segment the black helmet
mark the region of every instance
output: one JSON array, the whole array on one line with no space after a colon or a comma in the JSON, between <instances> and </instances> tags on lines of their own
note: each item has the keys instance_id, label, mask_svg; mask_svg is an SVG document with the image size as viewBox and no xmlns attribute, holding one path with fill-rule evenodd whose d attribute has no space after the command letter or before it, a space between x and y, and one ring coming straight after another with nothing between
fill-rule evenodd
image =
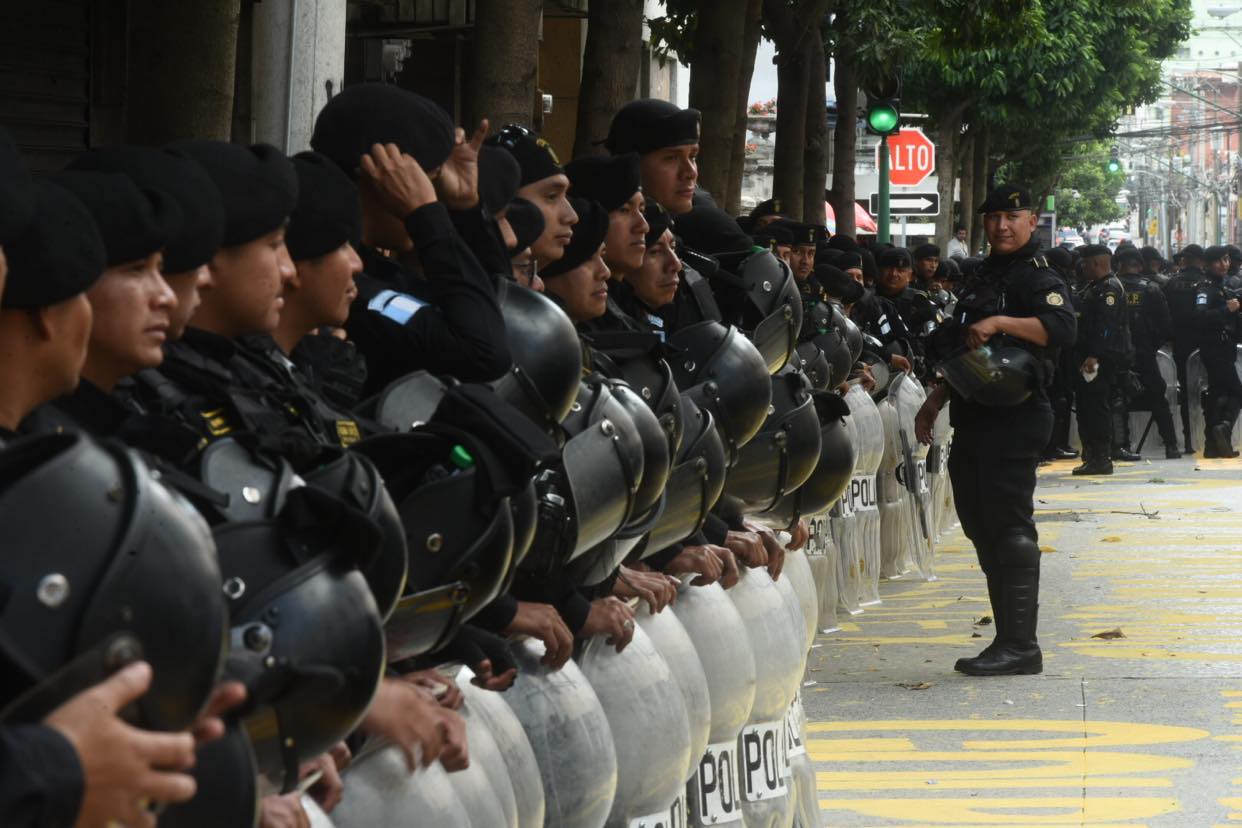
<instances>
[{"instance_id":1,"label":"black helmet","mask_svg":"<svg viewBox=\"0 0 1242 828\"><path fill-rule=\"evenodd\" d=\"M722 439L716 431L711 413L701 408L687 395L683 395L682 402L686 425L685 434L668 479L664 511L648 536L644 555L652 554L699 531L709 512L721 495L727 471L727 457Z\"/></svg>"},{"instance_id":2,"label":"black helmet","mask_svg":"<svg viewBox=\"0 0 1242 828\"><path fill-rule=\"evenodd\" d=\"M833 388L846 381L857 357L852 355L850 339L856 331L861 344L861 332L843 313L837 305L831 303L830 323L823 333L816 335L813 340L825 354L831 369L826 387Z\"/></svg>"},{"instance_id":3,"label":"black helmet","mask_svg":"<svg viewBox=\"0 0 1242 828\"><path fill-rule=\"evenodd\" d=\"M1030 352L1002 340L973 350L967 350L940 364L936 370L964 398L986 406L1005 407L1019 405L1029 399L1034 391L1040 372L1036 359Z\"/></svg>"},{"instance_id":4,"label":"black helmet","mask_svg":"<svg viewBox=\"0 0 1242 828\"><path fill-rule=\"evenodd\" d=\"M454 590L459 581L466 586L468 594L460 621L466 620L496 597L510 570L513 547L513 514L508 498L493 496L487 467L480 466L492 456L468 435L458 435L461 442L445 433L422 429L410 433L373 436L354 445L353 450L370 458L386 481L405 530L409 559L408 594L439 588Z\"/></svg>"},{"instance_id":5,"label":"black helmet","mask_svg":"<svg viewBox=\"0 0 1242 828\"><path fill-rule=\"evenodd\" d=\"M745 259L735 266L735 271L742 282L748 300L743 306L740 324L748 333L763 357L770 373L774 374L786 365L793 352L802 326L803 308L796 281L789 267L768 249L747 254Z\"/></svg>"},{"instance_id":6,"label":"black helmet","mask_svg":"<svg viewBox=\"0 0 1242 828\"><path fill-rule=\"evenodd\" d=\"M297 782L299 764L326 751L356 728L377 690L386 659L382 623L369 586L359 570L360 554L377 549L381 534L362 513L309 486L291 492L277 520L224 524L214 530L233 630L226 675L243 682L248 690L246 725L261 771L274 780L282 779L285 792Z\"/></svg>"},{"instance_id":7,"label":"black helmet","mask_svg":"<svg viewBox=\"0 0 1242 828\"><path fill-rule=\"evenodd\" d=\"M644 442L625 405L613 395L608 384L597 378L583 381L570 413L562 425L569 437L562 452L562 463L572 541L565 551L565 560L571 560L611 538L634 516L645 471L645 455Z\"/></svg>"},{"instance_id":8,"label":"black helmet","mask_svg":"<svg viewBox=\"0 0 1242 828\"><path fill-rule=\"evenodd\" d=\"M226 825L251 826L258 824L259 804L258 766L247 732L236 719L228 719L223 737L202 744L196 751L195 764L190 771L196 783L195 795L190 801L166 806L159 815L159 825L163 828L215 828Z\"/></svg>"},{"instance_id":9,"label":"black helmet","mask_svg":"<svg viewBox=\"0 0 1242 828\"><path fill-rule=\"evenodd\" d=\"M538 293L505 280L499 283L498 300L504 317L507 341L513 364L508 373L492 384L498 394L536 422L550 429L568 415L578 391L578 384L582 371L582 351L577 331L567 316L555 303Z\"/></svg>"},{"instance_id":10,"label":"black helmet","mask_svg":"<svg viewBox=\"0 0 1242 828\"><path fill-rule=\"evenodd\" d=\"M382 539L378 553L363 572L374 597L382 619L387 619L391 614L399 597L404 593L408 566L405 533L395 506L377 469L367 458L355 452L340 451L337 457L304 474L305 483L330 493L361 511L380 529Z\"/></svg>"},{"instance_id":11,"label":"black helmet","mask_svg":"<svg viewBox=\"0 0 1242 828\"><path fill-rule=\"evenodd\" d=\"M634 389L623 381L609 381L609 388L614 398L627 413L643 447L643 470L642 479L635 494L631 518L620 532L624 537L634 537L643 533L643 529L636 527L649 526L662 512L665 489L670 469L670 456L668 436L655 414Z\"/></svg>"},{"instance_id":12,"label":"black helmet","mask_svg":"<svg viewBox=\"0 0 1242 828\"><path fill-rule=\"evenodd\" d=\"M738 462L730 470L725 483L725 493L741 502L742 511L758 512L770 508L784 495L802 485L812 473L820 452L820 428L809 381L804 374L792 369L786 369L771 378L772 400L769 414L758 435L742 449Z\"/></svg>"},{"instance_id":13,"label":"black helmet","mask_svg":"<svg viewBox=\"0 0 1242 828\"><path fill-rule=\"evenodd\" d=\"M822 390L829 388L832 368L824 351L815 341L808 341L797 345L796 356L798 367L807 377L813 389Z\"/></svg>"},{"instance_id":14,"label":"black helmet","mask_svg":"<svg viewBox=\"0 0 1242 828\"><path fill-rule=\"evenodd\" d=\"M880 402L887 396L888 390L894 376L885 357L869 349L861 357L861 362L868 366L875 381L875 388L869 393L874 402Z\"/></svg>"},{"instance_id":15,"label":"black helmet","mask_svg":"<svg viewBox=\"0 0 1242 828\"><path fill-rule=\"evenodd\" d=\"M0 573L5 592L0 608L0 651L8 668L0 678L0 690L11 702L1 717L11 723L37 722L63 702L134 660L147 660L154 670L150 691L135 703L135 722L149 730L174 731L189 728L205 706L220 675L228 639L228 619L214 546L206 522L178 495L165 488L135 454L114 443L98 443L79 433L37 435L11 444L0 455L0 536L4 537Z\"/></svg>"},{"instance_id":16,"label":"black helmet","mask_svg":"<svg viewBox=\"0 0 1242 828\"><path fill-rule=\"evenodd\" d=\"M650 352L639 357L617 362L620 377L648 404L657 417L668 438L670 457L674 456L680 447L684 428L681 395L669 363L654 353Z\"/></svg>"},{"instance_id":17,"label":"black helmet","mask_svg":"<svg viewBox=\"0 0 1242 828\"><path fill-rule=\"evenodd\" d=\"M431 420L449 385L444 380L420 369L396 380L384 389L375 401L373 420L398 432L407 432Z\"/></svg>"},{"instance_id":18,"label":"black helmet","mask_svg":"<svg viewBox=\"0 0 1242 828\"><path fill-rule=\"evenodd\" d=\"M843 398L835 393L824 391L813 392L815 408L819 418L821 442L819 458L809 479L795 491L786 495L765 513L793 524L803 515L813 515L823 512L839 499L848 487L855 469L856 453L843 418L849 415L849 407Z\"/></svg>"},{"instance_id":19,"label":"black helmet","mask_svg":"<svg viewBox=\"0 0 1242 828\"><path fill-rule=\"evenodd\" d=\"M690 325L674 333L669 341L669 346L682 352L670 361L678 386L701 407L710 410L717 429L725 443L731 461L736 459L737 453L758 431L767 415L771 391L769 372L763 358L751 342L736 329L710 320Z\"/></svg>"},{"instance_id":20,"label":"black helmet","mask_svg":"<svg viewBox=\"0 0 1242 828\"><path fill-rule=\"evenodd\" d=\"M842 332L850 354L851 365L859 359L863 351L864 344L862 331L850 318L842 315L839 328Z\"/></svg>"},{"instance_id":21,"label":"black helmet","mask_svg":"<svg viewBox=\"0 0 1242 828\"><path fill-rule=\"evenodd\" d=\"M214 441L205 448L200 459L199 477L206 486L224 496L224 501L204 504L201 509L212 525L228 522L240 522L275 518L283 506L289 493L303 484L287 460L273 454L255 452L231 437Z\"/></svg>"}]
</instances>

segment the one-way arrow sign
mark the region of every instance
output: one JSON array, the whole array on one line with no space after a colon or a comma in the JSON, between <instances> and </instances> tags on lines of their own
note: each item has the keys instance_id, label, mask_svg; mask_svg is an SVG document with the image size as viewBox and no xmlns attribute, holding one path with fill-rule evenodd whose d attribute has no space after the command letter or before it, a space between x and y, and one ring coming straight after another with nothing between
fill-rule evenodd
<instances>
[{"instance_id":1,"label":"one-way arrow sign","mask_svg":"<svg viewBox=\"0 0 1242 828\"><path fill-rule=\"evenodd\" d=\"M934 216L940 214L940 198L938 192L894 192L890 194L890 215L927 215ZM873 215L878 215L879 209L879 200L878 193L871 193L869 201L870 211Z\"/></svg>"}]
</instances>

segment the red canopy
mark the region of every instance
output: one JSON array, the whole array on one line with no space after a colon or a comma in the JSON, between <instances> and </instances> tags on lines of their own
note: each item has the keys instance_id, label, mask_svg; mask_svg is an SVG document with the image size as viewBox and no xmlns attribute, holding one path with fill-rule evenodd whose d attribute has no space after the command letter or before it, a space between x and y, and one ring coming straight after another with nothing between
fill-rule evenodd
<instances>
[{"instance_id":1,"label":"red canopy","mask_svg":"<svg viewBox=\"0 0 1242 828\"><path fill-rule=\"evenodd\" d=\"M878 227L875 221L865 208L858 203L854 201L856 231L862 233L878 233ZM835 233L836 229L835 213L830 203L825 202L825 213L829 228Z\"/></svg>"}]
</instances>

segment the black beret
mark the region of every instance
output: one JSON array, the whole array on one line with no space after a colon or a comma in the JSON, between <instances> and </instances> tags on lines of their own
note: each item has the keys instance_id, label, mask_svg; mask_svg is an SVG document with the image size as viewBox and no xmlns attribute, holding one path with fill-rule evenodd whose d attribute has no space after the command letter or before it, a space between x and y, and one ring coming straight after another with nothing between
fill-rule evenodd
<instances>
[{"instance_id":1,"label":"black beret","mask_svg":"<svg viewBox=\"0 0 1242 828\"><path fill-rule=\"evenodd\" d=\"M1141 266L1144 258L1136 247L1126 247L1118 250L1114 257L1114 265L1118 267L1128 262L1132 262Z\"/></svg>"},{"instance_id":2,"label":"black beret","mask_svg":"<svg viewBox=\"0 0 1242 828\"><path fill-rule=\"evenodd\" d=\"M222 244L227 247L245 244L279 228L288 218L297 202L297 177L291 162L284 154L269 144L256 144L248 147L216 141L196 139L177 143L173 146L199 165L209 176L220 192L225 214L225 231Z\"/></svg>"},{"instance_id":3,"label":"black beret","mask_svg":"<svg viewBox=\"0 0 1242 828\"><path fill-rule=\"evenodd\" d=\"M720 208L710 203L701 203L693 206L690 212L677 217L674 221L674 232L689 248L708 254L748 251L755 245L753 239L744 233L733 218Z\"/></svg>"},{"instance_id":4,"label":"black beret","mask_svg":"<svg viewBox=\"0 0 1242 828\"><path fill-rule=\"evenodd\" d=\"M928 258L940 258L941 254L940 248L936 245L931 243L926 243L916 247L913 251L913 260L920 260Z\"/></svg>"},{"instance_id":5,"label":"black beret","mask_svg":"<svg viewBox=\"0 0 1242 828\"><path fill-rule=\"evenodd\" d=\"M514 232L517 242L514 252L520 252L534 243L543 234L545 227L545 221L542 213L536 205L522 197L516 197L509 204L505 216Z\"/></svg>"},{"instance_id":6,"label":"black beret","mask_svg":"<svg viewBox=\"0 0 1242 828\"><path fill-rule=\"evenodd\" d=\"M1242 249L1236 245L1232 244L1226 245L1231 259L1235 259L1242 260Z\"/></svg>"},{"instance_id":7,"label":"black beret","mask_svg":"<svg viewBox=\"0 0 1242 828\"><path fill-rule=\"evenodd\" d=\"M828 240L827 244L832 247L848 252L853 252L858 250L858 244L856 240L850 236L837 234L833 236Z\"/></svg>"},{"instance_id":8,"label":"black beret","mask_svg":"<svg viewBox=\"0 0 1242 828\"><path fill-rule=\"evenodd\" d=\"M497 135L489 137L486 141L486 145L499 147L508 151L518 163L521 169L520 186L525 186L533 182L564 173L557 156L550 143L527 128L513 123L502 128Z\"/></svg>"},{"instance_id":9,"label":"black beret","mask_svg":"<svg viewBox=\"0 0 1242 828\"><path fill-rule=\"evenodd\" d=\"M297 154L292 160L298 183L298 199L290 218L285 238L291 258L295 261L317 258L338 249L347 242L356 242L361 240L361 213L357 190L350 178L327 157L317 152L308 151Z\"/></svg>"},{"instance_id":10,"label":"black beret","mask_svg":"<svg viewBox=\"0 0 1242 828\"><path fill-rule=\"evenodd\" d=\"M838 251L838 255L835 261L828 262L843 270L857 269L861 270L863 266L863 260L861 254L856 251L850 252L846 252Z\"/></svg>"},{"instance_id":11,"label":"black beret","mask_svg":"<svg viewBox=\"0 0 1242 828\"><path fill-rule=\"evenodd\" d=\"M613 155L631 152L643 154L667 147L689 145L699 142L700 112L694 109L682 109L671 102L649 98L632 101L621 107L613 118L608 135L604 144Z\"/></svg>"},{"instance_id":12,"label":"black beret","mask_svg":"<svg viewBox=\"0 0 1242 828\"><path fill-rule=\"evenodd\" d=\"M487 211L492 215L498 214L512 201L520 185L521 170L515 158L509 153L498 147L485 146L480 149L478 161L478 187L480 199Z\"/></svg>"},{"instance_id":13,"label":"black beret","mask_svg":"<svg viewBox=\"0 0 1242 828\"><path fill-rule=\"evenodd\" d=\"M395 85L373 82L347 86L329 100L317 117L310 142L311 148L329 157L352 177L358 168L362 157L370 152L374 144L395 144L402 153L412 156L424 170L429 172L445 163L455 146L456 130L451 118L439 105L427 98Z\"/></svg>"},{"instance_id":14,"label":"black beret","mask_svg":"<svg viewBox=\"0 0 1242 828\"><path fill-rule=\"evenodd\" d=\"M972 277L982 264L983 260L977 257L966 257L960 263L961 272L963 279ZM1067 269L1071 264L1067 262ZM1050 261L1053 258L1049 256Z\"/></svg>"},{"instance_id":15,"label":"black beret","mask_svg":"<svg viewBox=\"0 0 1242 828\"><path fill-rule=\"evenodd\" d=\"M75 159L66 169L71 170L96 170L122 173L140 187L164 193L175 202L181 214L181 221L176 232L169 237L164 248L164 273L175 274L190 271L208 263L221 245L224 237L225 217L219 190L204 170L178 151L136 146L112 146L93 149Z\"/></svg>"},{"instance_id":16,"label":"black beret","mask_svg":"<svg viewBox=\"0 0 1242 828\"><path fill-rule=\"evenodd\" d=\"M1153 261L1163 262L1163 258L1159 250L1152 246L1144 246L1140 252L1145 261Z\"/></svg>"},{"instance_id":17,"label":"black beret","mask_svg":"<svg viewBox=\"0 0 1242 828\"><path fill-rule=\"evenodd\" d=\"M1056 268L1063 271L1067 271L1073 267L1073 258L1070 252L1061 246L1057 246L1042 252L1046 259ZM963 266L968 261L964 259Z\"/></svg>"},{"instance_id":18,"label":"black beret","mask_svg":"<svg viewBox=\"0 0 1242 828\"><path fill-rule=\"evenodd\" d=\"M67 190L49 181L36 181L32 187L32 216L24 230L5 245L9 274L0 306L6 309L33 309L57 304L87 291L108 266L104 244L94 220L85 205Z\"/></svg>"},{"instance_id":19,"label":"black beret","mask_svg":"<svg viewBox=\"0 0 1242 828\"><path fill-rule=\"evenodd\" d=\"M878 275L878 269L875 258L871 250L858 246L855 251L861 257L863 273L866 280L873 281Z\"/></svg>"},{"instance_id":20,"label":"black beret","mask_svg":"<svg viewBox=\"0 0 1242 828\"><path fill-rule=\"evenodd\" d=\"M163 249L168 239L178 232L182 219L176 203L162 191L141 189L128 177L120 173L95 171L74 170L55 174L48 179L73 194L89 211L104 243L107 267L111 267L145 258Z\"/></svg>"},{"instance_id":21,"label":"black beret","mask_svg":"<svg viewBox=\"0 0 1242 828\"><path fill-rule=\"evenodd\" d=\"M0 128L0 244L5 243L23 230L33 214L32 200L33 196L32 183L28 172L8 132Z\"/></svg>"},{"instance_id":22,"label":"black beret","mask_svg":"<svg viewBox=\"0 0 1242 828\"><path fill-rule=\"evenodd\" d=\"M788 225L779 220L768 224L755 234L754 240L758 245L770 248L777 246L791 246L794 242L794 232Z\"/></svg>"},{"instance_id":23,"label":"black beret","mask_svg":"<svg viewBox=\"0 0 1242 828\"><path fill-rule=\"evenodd\" d=\"M774 215L782 216L784 213L780 199L772 198L761 202L756 205L749 214L752 220Z\"/></svg>"},{"instance_id":24,"label":"black beret","mask_svg":"<svg viewBox=\"0 0 1242 828\"><path fill-rule=\"evenodd\" d=\"M1216 261L1229 256L1229 251L1227 246L1221 245L1214 245L1204 249L1203 257L1204 261L1208 263Z\"/></svg>"},{"instance_id":25,"label":"black beret","mask_svg":"<svg viewBox=\"0 0 1242 828\"><path fill-rule=\"evenodd\" d=\"M830 296L842 299L847 304L852 304L860 299L865 289L856 281L840 268L832 265L817 263L813 271L813 276Z\"/></svg>"},{"instance_id":26,"label":"black beret","mask_svg":"<svg viewBox=\"0 0 1242 828\"><path fill-rule=\"evenodd\" d=\"M1077 248L1078 255L1083 259L1100 256L1110 256L1111 258L1112 253L1106 245L1091 244L1081 246Z\"/></svg>"},{"instance_id":27,"label":"black beret","mask_svg":"<svg viewBox=\"0 0 1242 828\"><path fill-rule=\"evenodd\" d=\"M596 202L573 198L569 200L579 218L578 222L573 228L573 235L565 250L562 258L549 264L537 272L545 279L562 275L585 263L595 255L605 240L609 225L609 212Z\"/></svg>"},{"instance_id":28,"label":"black beret","mask_svg":"<svg viewBox=\"0 0 1242 828\"><path fill-rule=\"evenodd\" d=\"M879 267L912 267L912 262L910 253L906 248L892 247L880 251L877 257L877 263Z\"/></svg>"},{"instance_id":29,"label":"black beret","mask_svg":"<svg viewBox=\"0 0 1242 828\"><path fill-rule=\"evenodd\" d=\"M960 267L958 263L955 259L950 258L941 260L934 274L934 277L943 280L956 281L960 276Z\"/></svg>"},{"instance_id":30,"label":"black beret","mask_svg":"<svg viewBox=\"0 0 1242 828\"><path fill-rule=\"evenodd\" d=\"M644 215L649 227L645 240L648 247L656 244L663 234L672 227L672 216L655 201L647 201L644 210Z\"/></svg>"},{"instance_id":31,"label":"black beret","mask_svg":"<svg viewBox=\"0 0 1242 828\"><path fill-rule=\"evenodd\" d=\"M1179 255L1184 258L1197 259L1202 259L1204 256L1204 250L1199 244L1190 244L1179 250Z\"/></svg>"},{"instance_id":32,"label":"black beret","mask_svg":"<svg viewBox=\"0 0 1242 828\"><path fill-rule=\"evenodd\" d=\"M1013 185L1005 184L997 187L991 191L977 212L983 214L994 212L1029 210L1033 209L1033 203L1029 192Z\"/></svg>"},{"instance_id":33,"label":"black beret","mask_svg":"<svg viewBox=\"0 0 1242 828\"><path fill-rule=\"evenodd\" d=\"M589 156L572 161L563 168L570 181L570 194L576 197L596 201L610 211L619 208L633 197L640 189L639 155L635 153L627 153L617 156Z\"/></svg>"},{"instance_id":34,"label":"black beret","mask_svg":"<svg viewBox=\"0 0 1242 828\"><path fill-rule=\"evenodd\" d=\"M817 244L824 232L824 227L810 223L794 222L790 224L794 234L794 244L798 245Z\"/></svg>"}]
</instances>

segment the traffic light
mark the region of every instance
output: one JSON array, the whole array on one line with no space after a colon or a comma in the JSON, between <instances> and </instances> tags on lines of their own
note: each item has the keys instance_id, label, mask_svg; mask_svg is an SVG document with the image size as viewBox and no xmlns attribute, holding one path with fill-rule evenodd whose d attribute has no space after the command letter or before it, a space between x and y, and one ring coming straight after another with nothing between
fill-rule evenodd
<instances>
[{"instance_id":1,"label":"traffic light","mask_svg":"<svg viewBox=\"0 0 1242 828\"><path fill-rule=\"evenodd\" d=\"M891 76L877 81L869 85L866 90L867 96L866 125L868 133L879 136L888 136L897 133L900 127L900 77Z\"/></svg>"},{"instance_id":2,"label":"traffic light","mask_svg":"<svg viewBox=\"0 0 1242 828\"><path fill-rule=\"evenodd\" d=\"M1107 171L1110 173L1117 173L1122 171L1122 165L1119 159L1119 153L1117 147L1113 146L1110 153L1110 158L1107 164Z\"/></svg>"}]
</instances>

